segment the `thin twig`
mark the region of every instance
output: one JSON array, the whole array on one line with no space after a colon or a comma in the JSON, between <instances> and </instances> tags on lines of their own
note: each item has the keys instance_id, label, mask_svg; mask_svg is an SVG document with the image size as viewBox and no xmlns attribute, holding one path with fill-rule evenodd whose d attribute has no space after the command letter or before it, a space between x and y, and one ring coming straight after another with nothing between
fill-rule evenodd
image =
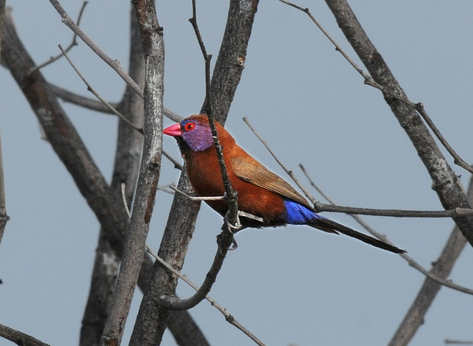
<instances>
[{"instance_id":1,"label":"thin twig","mask_svg":"<svg viewBox=\"0 0 473 346\"><path fill-rule=\"evenodd\" d=\"M3 159L2 155L1 134L0 137L0 243L1 243L7 221L9 220L9 218L6 212L6 208L5 187L4 180Z\"/></svg>"},{"instance_id":2,"label":"thin twig","mask_svg":"<svg viewBox=\"0 0 473 346\"><path fill-rule=\"evenodd\" d=\"M225 223L228 225L221 231L223 232L219 235L226 240L229 240L226 238L233 238L228 223L229 222L234 225L239 225L238 216L238 205L237 194L234 190L228 176L226 165L224 160L222 147L219 140L211 105L211 95L210 90L211 86L210 73L210 64L212 55L208 54L206 50L205 45L201 36L197 21L196 5L195 0L192 0L192 16L189 20L193 27L205 62L205 77L206 99L203 107L207 114L215 148L225 190L228 207L225 217ZM225 235L225 228L227 229L229 234Z\"/></svg>"},{"instance_id":3,"label":"thin twig","mask_svg":"<svg viewBox=\"0 0 473 346\"><path fill-rule=\"evenodd\" d=\"M364 215L395 217L424 218L451 218L459 216L464 216L473 215L473 209L467 208L456 208L452 209L435 211L423 210L414 210L392 209L357 208L355 207L351 207L318 203L315 208L317 211L322 212L326 211L331 212Z\"/></svg>"},{"instance_id":4,"label":"thin twig","mask_svg":"<svg viewBox=\"0 0 473 346\"><path fill-rule=\"evenodd\" d=\"M88 90L104 104L111 111L127 124L134 129L142 134L143 134L143 129L135 125L131 122L123 115L119 112L110 104L101 97L90 84L81 73L68 56L66 51L62 47L60 44L58 46L62 53L73 69L80 78L86 85Z\"/></svg>"},{"instance_id":5,"label":"thin twig","mask_svg":"<svg viewBox=\"0 0 473 346\"><path fill-rule=\"evenodd\" d=\"M41 69L46 66L58 60L65 55L62 53L55 56L51 57L46 61L36 66L29 72L30 74L36 71ZM89 1L85 0L80 8L76 23L76 26L79 27L85 8ZM73 36L71 43L66 47L65 52L68 53L74 47L78 45L77 40L77 33L74 33Z\"/></svg>"},{"instance_id":6,"label":"thin twig","mask_svg":"<svg viewBox=\"0 0 473 346\"><path fill-rule=\"evenodd\" d=\"M445 339L444 342L444 344L448 344L465 345L473 345L473 341L465 340L449 339Z\"/></svg>"},{"instance_id":7,"label":"thin twig","mask_svg":"<svg viewBox=\"0 0 473 346\"><path fill-rule=\"evenodd\" d=\"M267 143L259 134L246 117L243 117L242 119L252 132L256 136L273 158L285 172L293 181L310 201L315 205L318 203L305 188L299 181L294 174L292 170L288 169L278 158L271 149Z\"/></svg>"},{"instance_id":8,"label":"thin twig","mask_svg":"<svg viewBox=\"0 0 473 346\"><path fill-rule=\"evenodd\" d=\"M114 70L115 70L122 79L129 85L130 85L135 92L143 98L143 92L133 79L124 71L117 60L111 58L97 45L77 26L57 0L49 0L50 2L60 15L64 24L67 26L75 33L104 61Z\"/></svg>"},{"instance_id":9,"label":"thin twig","mask_svg":"<svg viewBox=\"0 0 473 346\"><path fill-rule=\"evenodd\" d=\"M289 1L283 0L279 1L283 3L299 10L307 14L310 19L319 29L328 40L332 43L335 48L346 60L364 79L365 83L378 89L383 91L383 87L381 85L374 81L372 77L367 73L349 57L330 35L324 28L315 18L310 12L309 8L304 8Z\"/></svg>"},{"instance_id":10,"label":"thin twig","mask_svg":"<svg viewBox=\"0 0 473 346\"><path fill-rule=\"evenodd\" d=\"M55 95L64 101L71 103L75 105L89 109L106 114L110 114L115 115L110 109L101 102L91 98L80 95L58 86L51 83L47 83L49 87ZM184 118L171 110L166 108L164 108L163 114L168 118L173 121L180 122ZM119 107L119 103L109 102L113 107L117 108Z\"/></svg>"},{"instance_id":11,"label":"thin twig","mask_svg":"<svg viewBox=\"0 0 473 346\"><path fill-rule=\"evenodd\" d=\"M458 154L442 135L440 131L431 119L425 110L423 103L417 103L415 108L424 120L434 133L445 148L454 159L454 163L459 166L471 173L473 173L473 167L460 157Z\"/></svg>"},{"instance_id":12,"label":"thin twig","mask_svg":"<svg viewBox=\"0 0 473 346\"><path fill-rule=\"evenodd\" d=\"M452 148L436 126L426 112L422 103L420 102L414 103L407 98L407 96L401 97L390 92L374 80L370 74L366 72L351 59L336 42L319 22L314 17L308 8L304 8L289 1L285 0L278 0L281 2L305 13L310 19L319 29L328 40L333 44L335 48L345 59L364 79L364 83L381 91L387 96L403 102L414 108L421 116L445 148L453 158L455 164L463 168L473 174L473 167L460 157L456 151Z\"/></svg>"},{"instance_id":13,"label":"thin twig","mask_svg":"<svg viewBox=\"0 0 473 346\"><path fill-rule=\"evenodd\" d=\"M222 200L226 199L226 196L212 196L204 197L196 196L192 196L184 192L179 190L176 186L172 185L169 185L169 188L174 191L183 195L187 198L193 201L211 201Z\"/></svg>"},{"instance_id":14,"label":"thin twig","mask_svg":"<svg viewBox=\"0 0 473 346\"><path fill-rule=\"evenodd\" d=\"M0 324L0 336L6 339L11 341L20 346L49 346L49 345L29 335L4 325Z\"/></svg>"},{"instance_id":15,"label":"thin twig","mask_svg":"<svg viewBox=\"0 0 473 346\"><path fill-rule=\"evenodd\" d=\"M425 268L417 262L411 257L405 253L399 253L398 255L404 259L409 265L431 279L442 285L461 292L468 294L473 295L473 290L469 288L455 284L450 280L445 280L431 273ZM395 246L387 237L387 236L376 231L370 226L360 217L356 215L350 215L353 219L367 231L374 236L379 239L389 244ZM299 166L301 170L309 182L311 186L331 204L335 205L334 201L320 189L320 187L315 184L313 180L309 175L304 166L300 162Z\"/></svg>"},{"instance_id":16,"label":"thin twig","mask_svg":"<svg viewBox=\"0 0 473 346\"><path fill-rule=\"evenodd\" d=\"M183 170L183 166L175 159L168 153L167 152L163 150L163 154L167 159L173 163L175 168L181 170L181 171Z\"/></svg>"},{"instance_id":17,"label":"thin twig","mask_svg":"<svg viewBox=\"0 0 473 346\"><path fill-rule=\"evenodd\" d=\"M232 324L239 329L249 337L257 344L261 346L266 345L260 340L252 333L236 320L232 314L224 307L217 303L215 299L206 294L205 299L223 315L228 322ZM186 275L176 270L168 263L158 256L154 254L150 247L147 247L147 251L151 256L168 270L175 275L185 282L196 291L198 290L198 286L193 283Z\"/></svg>"}]
</instances>

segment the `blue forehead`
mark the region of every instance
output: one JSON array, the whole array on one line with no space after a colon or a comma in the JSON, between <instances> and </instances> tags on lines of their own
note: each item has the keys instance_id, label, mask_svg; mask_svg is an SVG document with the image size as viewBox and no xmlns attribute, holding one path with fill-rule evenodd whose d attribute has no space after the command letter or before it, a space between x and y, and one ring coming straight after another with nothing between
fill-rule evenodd
<instances>
[{"instance_id":1,"label":"blue forehead","mask_svg":"<svg viewBox=\"0 0 473 346\"><path fill-rule=\"evenodd\" d=\"M184 119L186 120L182 120L180 124L181 126L185 126L186 124L191 122L196 123L196 121L192 119Z\"/></svg>"}]
</instances>

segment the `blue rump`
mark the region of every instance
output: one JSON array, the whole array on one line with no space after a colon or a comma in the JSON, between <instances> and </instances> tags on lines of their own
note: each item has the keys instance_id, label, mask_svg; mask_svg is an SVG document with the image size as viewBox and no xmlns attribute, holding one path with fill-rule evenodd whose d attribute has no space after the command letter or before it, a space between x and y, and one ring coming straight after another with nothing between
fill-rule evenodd
<instances>
[{"instance_id":1,"label":"blue rump","mask_svg":"<svg viewBox=\"0 0 473 346\"><path fill-rule=\"evenodd\" d=\"M302 205L294 201L284 199L284 203L286 210L286 215L287 223L292 224L304 224L313 219L322 218L313 211Z\"/></svg>"}]
</instances>

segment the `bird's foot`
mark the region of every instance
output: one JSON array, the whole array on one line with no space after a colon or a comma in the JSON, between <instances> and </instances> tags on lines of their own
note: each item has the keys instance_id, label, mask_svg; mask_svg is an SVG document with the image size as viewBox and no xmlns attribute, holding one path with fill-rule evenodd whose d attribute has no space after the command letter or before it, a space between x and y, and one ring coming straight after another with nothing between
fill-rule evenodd
<instances>
[{"instance_id":1,"label":"bird's foot","mask_svg":"<svg viewBox=\"0 0 473 346\"><path fill-rule=\"evenodd\" d=\"M236 222L234 223L230 222L227 217L227 214L225 217L225 222L227 226L229 232L233 234L239 231L242 227L239 216L240 215L240 211L239 210L236 216Z\"/></svg>"},{"instance_id":2,"label":"bird's foot","mask_svg":"<svg viewBox=\"0 0 473 346\"><path fill-rule=\"evenodd\" d=\"M228 249L229 251L233 251L237 249L238 248L238 244L235 239L233 239L231 244L229 248Z\"/></svg>"}]
</instances>

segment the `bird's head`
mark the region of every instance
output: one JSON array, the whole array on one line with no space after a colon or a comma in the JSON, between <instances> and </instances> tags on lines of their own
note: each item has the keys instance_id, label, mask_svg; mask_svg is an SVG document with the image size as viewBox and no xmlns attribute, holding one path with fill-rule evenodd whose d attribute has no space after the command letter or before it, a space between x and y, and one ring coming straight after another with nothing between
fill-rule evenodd
<instances>
[{"instance_id":1,"label":"bird's head","mask_svg":"<svg viewBox=\"0 0 473 346\"><path fill-rule=\"evenodd\" d=\"M213 145L213 140L208 120L206 115L193 115L179 122L164 129L163 133L172 136L176 138L181 149L181 151L185 151L185 149L189 149L193 151L205 151Z\"/></svg>"}]
</instances>

